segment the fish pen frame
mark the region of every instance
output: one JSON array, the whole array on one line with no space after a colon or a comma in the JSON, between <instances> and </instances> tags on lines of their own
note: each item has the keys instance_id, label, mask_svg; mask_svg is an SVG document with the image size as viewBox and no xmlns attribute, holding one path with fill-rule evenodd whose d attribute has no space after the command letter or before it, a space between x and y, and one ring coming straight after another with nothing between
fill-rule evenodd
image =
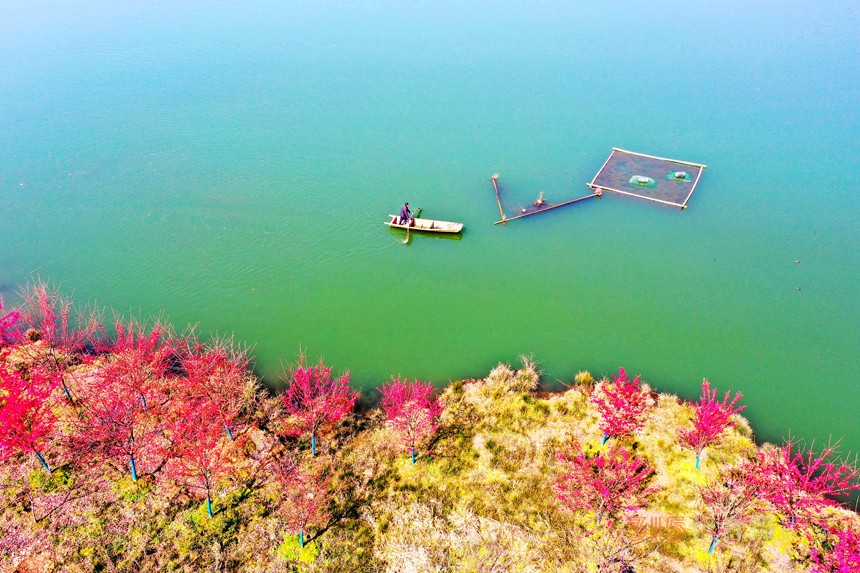
<instances>
[{"instance_id":1,"label":"fish pen frame","mask_svg":"<svg viewBox=\"0 0 860 573\"><path fill-rule=\"evenodd\" d=\"M625 150L617 148L612 148L612 152L598 172L587 186L596 192L605 191L631 196L685 209L699 181L702 172L707 166L702 164L654 156ZM660 197L618 188L625 178L630 177L629 181L631 185L634 179L638 179L637 184L653 188L657 187L661 184L650 177L644 177L645 173L650 171L654 178L668 180L662 185L688 183L689 174L685 171L672 171L672 164L688 167L692 167L696 169L689 191L685 194L676 192L677 200L673 201L666 197ZM628 162L633 162L635 167L640 168L638 172L626 170ZM657 177L657 173L666 173L664 177ZM681 173L685 177L678 177Z\"/></svg>"}]
</instances>

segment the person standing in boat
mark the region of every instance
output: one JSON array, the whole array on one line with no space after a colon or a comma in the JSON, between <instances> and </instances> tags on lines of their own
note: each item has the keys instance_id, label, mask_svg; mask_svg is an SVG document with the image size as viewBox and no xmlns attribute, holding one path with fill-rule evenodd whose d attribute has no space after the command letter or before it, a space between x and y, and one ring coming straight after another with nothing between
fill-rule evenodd
<instances>
[{"instance_id":1,"label":"person standing in boat","mask_svg":"<svg viewBox=\"0 0 860 573\"><path fill-rule=\"evenodd\" d=\"M409 204L410 203L406 202L401 210L399 217L399 224L406 224L411 226L413 218L411 210L409 208Z\"/></svg>"}]
</instances>

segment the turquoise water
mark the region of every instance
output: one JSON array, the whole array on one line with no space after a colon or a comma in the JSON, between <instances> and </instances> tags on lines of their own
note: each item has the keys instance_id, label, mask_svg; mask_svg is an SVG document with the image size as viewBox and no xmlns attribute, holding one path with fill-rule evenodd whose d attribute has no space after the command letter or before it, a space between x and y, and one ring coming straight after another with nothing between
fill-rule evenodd
<instances>
[{"instance_id":1,"label":"turquoise water","mask_svg":"<svg viewBox=\"0 0 860 573\"><path fill-rule=\"evenodd\" d=\"M520 354L534 354L551 385L583 368L602 375L624 366L662 390L694 398L705 376L719 389L741 390L759 438L843 439L844 449L859 450L857 370L860 338L857 171L860 20L854 3L721 4L674 2L600 6L548 2L519 7L486 3L254 3L237 9L229 3L148 3L146 8L118 7L106 2L6 3L0 9L0 291L11 304L17 287L38 275L82 300L144 315L162 314L175 324L198 323L201 332L229 332L253 347L259 371L272 384L300 350L352 373L354 384L370 390L395 373L443 384L452 379L484 375L499 361L516 362ZM686 211L608 196L501 226L489 176L498 171L506 188L528 202L544 191L549 200L582 195L613 146L709 165ZM413 235L409 243L381 223L406 200L430 217L465 222L460 241Z\"/></svg>"}]
</instances>

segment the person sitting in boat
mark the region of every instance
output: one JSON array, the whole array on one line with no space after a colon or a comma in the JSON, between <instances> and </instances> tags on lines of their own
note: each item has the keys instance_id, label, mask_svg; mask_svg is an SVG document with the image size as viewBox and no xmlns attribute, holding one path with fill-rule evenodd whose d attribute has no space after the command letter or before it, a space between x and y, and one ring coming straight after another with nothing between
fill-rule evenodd
<instances>
[{"instance_id":1,"label":"person sitting in boat","mask_svg":"<svg viewBox=\"0 0 860 573\"><path fill-rule=\"evenodd\" d=\"M404 224L412 225L413 218L411 210L409 208L409 204L410 203L406 202L401 210L399 217L399 224L403 225Z\"/></svg>"}]
</instances>

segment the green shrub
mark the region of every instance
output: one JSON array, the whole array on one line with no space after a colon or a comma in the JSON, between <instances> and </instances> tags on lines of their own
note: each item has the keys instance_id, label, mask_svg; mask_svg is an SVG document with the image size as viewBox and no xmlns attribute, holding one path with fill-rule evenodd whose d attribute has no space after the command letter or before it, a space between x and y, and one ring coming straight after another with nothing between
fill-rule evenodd
<instances>
[{"instance_id":1,"label":"green shrub","mask_svg":"<svg viewBox=\"0 0 860 573\"><path fill-rule=\"evenodd\" d=\"M298 534L287 533L284 537L283 541L278 547L276 552L278 557L286 561L297 561L301 563L309 564L315 562L320 552L319 547L316 541L306 541L304 547L301 546Z\"/></svg>"},{"instance_id":2,"label":"green shrub","mask_svg":"<svg viewBox=\"0 0 860 573\"><path fill-rule=\"evenodd\" d=\"M594 379L591 373L588 370L578 371L574 378L574 383L577 385L593 385Z\"/></svg>"}]
</instances>

